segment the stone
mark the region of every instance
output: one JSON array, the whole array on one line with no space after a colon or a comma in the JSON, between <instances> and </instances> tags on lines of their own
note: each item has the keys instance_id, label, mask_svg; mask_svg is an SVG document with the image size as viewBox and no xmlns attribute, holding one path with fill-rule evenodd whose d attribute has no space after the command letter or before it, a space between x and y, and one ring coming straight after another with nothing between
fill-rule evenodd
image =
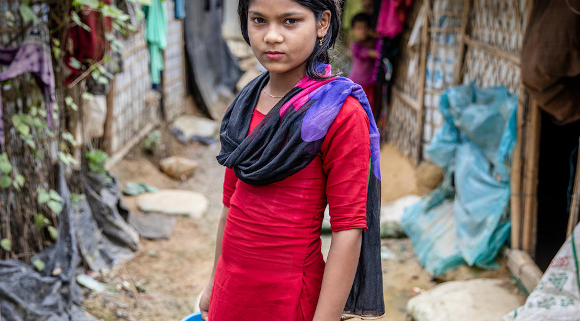
<instances>
[{"instance_id":1,"label":"stone","mask_svg":"<svg viewBox=\"0 0 580 321\"><path fill-rule=\"evenodd\" d=\"M137 214L129 213L128 222L137 230L142 237L149 239L169 239L173 232L176 221L174 217L168 217L161 215L149 213Z\"/></svg>"},{"instance_id":2,"label":"stone","mask_svg":"<svg viewBox=\"0 0 580 321\"><path fill-rule=\"evenodd\" d=\"M518 307L523 303L522 297L508 290L508 284L512 280L476 279L475 280L446 282L409 300L407 307L407 313L414 321L478 321L501 320L504 315Z\"/></svg>"},{"instance_id":3,"label":"stone","mask_svg":"<svg viewBox=\"0 0 580 321\"><path fill-rule=\"evenodd\" d=\"M401 225L401 220L406 208L415 204L421 200L421 197L414 195L407 195L395 201L381 205L381 238L401 238L406 236L406 235Z\"/></svg>"},{"instance_id":4,"label":"stone","mask_svg":"<svg viewBox=\"0 0 580 321\"><path fill-rule=\"evenodd\" d=\"M189 115L185 115L177 118L174 122L172 126L173 130L181 141L186 142L201 138L202 139L213 138L217 135L218 131L218 125L215 121L205 118Z\"/></svg>"},{"instance_id":5,"label":"stone","mask_svg":"<svg viewBox=\"0 0 580 321\"><path fill-rule=\"evenodd\" d=\"M173 156L160 161L160 166L162 171L169 176L178 179L184 180L192 176L195 170L200 164L196 161L177 156Z\"/></svg>"},{"instance_id":6,"label":"stone","mask_svg":"<svg viewBox=\"0 0 580 321\"><path fill-rule=\"evenodd\" d=\"M202 194L194 192L182 190L161 190L157 192L142 194L137 197L137 205L140 210L144 212L155 213L159 213L171 215L180 215L195 218L201 218L208 209L209 203L208 199Z\"/></svg>"}]
</instances>

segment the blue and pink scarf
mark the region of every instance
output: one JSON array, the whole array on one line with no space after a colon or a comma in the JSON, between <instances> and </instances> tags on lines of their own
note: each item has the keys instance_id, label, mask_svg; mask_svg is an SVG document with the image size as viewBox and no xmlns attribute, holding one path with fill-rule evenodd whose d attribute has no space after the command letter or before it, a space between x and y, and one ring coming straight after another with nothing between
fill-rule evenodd
<instances>
[{"instance_id":1,"label":"blue and pink scarf","mask_svg":"<svg viewBox=\"0 0 580 321\"><path fill-rule=\"evenodd\" d=\"M262 90L269 80L269 74L265 73L253 80L237 95L223 118L220 133L222 147L217 159L219 163L229 168L233 167L237 177L245 183L258 186L265 185L280 181L296 173L308 165L317 155L330 126L338 114L348 96L352 96L358 100L367 114L370 124L369 135L371 150L367 203L367 229L363 234L361 252L355 279L345 307L344 313L358 316L373 317L384 315L384 305L382 283L380 226L380 151L379 146L380 136L367 98L361 86L346 78L332 75L330 65L318 63L317 70L327 79L317 80L305 77L277 103L251 133L247 135L255 106Z\"/></svg>"}]
</instances>

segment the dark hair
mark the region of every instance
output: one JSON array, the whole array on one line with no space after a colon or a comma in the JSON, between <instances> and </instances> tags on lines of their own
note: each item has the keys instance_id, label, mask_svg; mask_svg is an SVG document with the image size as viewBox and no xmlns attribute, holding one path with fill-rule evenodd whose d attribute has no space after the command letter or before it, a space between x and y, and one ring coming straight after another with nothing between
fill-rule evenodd
<instances>
[{"instance_id":1,"label":"dark hair","mask_svg":"<svg viewBox=\"0 0 580 321\"><path fill-rule=\"evenodd\" d=\"M351 27L355 27L353 26L358 22L362 22L366 24L368 26L366 27L372 28L372 20L371 16L365 13L357 13L351 20Z\"/></svg>"},{"instance_id":2,"label":"dark hair","mask_svg":"<svg viewBox=\"0 0 580 321\"><path fill-rule=\"evenodd\" d=\"M340 0L292 0L297 3L311 10L314 14L318 22L322 17L322 13L326 10L331 11L331 19L329 28L327 33L324 37L321 45L317 42L312 53L307 60L306 67L306 75L311 78L316 79L325 79L325 77L320 76L316 69L316 62L320 62L328 64L330 61L329 49L335 44L340 30L341 18ZM238 11L242 35L247 43L250 44L248 32L248 9L251 0L239 0Z\"/></svg>"}]
</instances>

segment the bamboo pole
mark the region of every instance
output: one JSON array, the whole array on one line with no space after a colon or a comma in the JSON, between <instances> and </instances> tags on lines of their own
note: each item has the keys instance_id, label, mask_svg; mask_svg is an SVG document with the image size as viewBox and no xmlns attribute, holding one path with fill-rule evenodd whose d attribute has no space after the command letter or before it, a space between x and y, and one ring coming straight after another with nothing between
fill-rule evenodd
<instances>
[{"instance_id":1,"label":"bamboo pole","mask_svg":"<svg viewBox=\"0 0 580 321\"><path fill-rule=\"evenodd\" d=\"M110 82L109 92L106 97L107 107L106 117L104 127L103 138L102 143L103 149L107 154L111 155L113 151L112 146L114 131L113 133L114 113L114 100L116 91L115 88L115 79L113 78Z\"/></svg>"},{"instance_id":2,"label":"bamboo pole","mask_svg":"<svg viewBox=\"0 0 580 321\"><path fill-rule=\"evenodd\" d=\"M524 109L529 107L529 99L525 99L519 103L517 108L516 143L513 154L511 173L511 182L510 186L511 194L511 247L514 249L521 249L522 223L522 185L523 163L524 147L523 149L524 139L523 135L526 124L524 117Z\"/></svg>"},{"instance_id":3,"label":"bamboo pole","mask_svg":"<svg viewBox=\"0 0 580 321\"><path fill-rule=\"evenodd\" d=\"M569 237L580 220L580 151L577 160L576 171L575 178L574 187L570 209L567 231L567 237ZM580 149L580 141L579 143L579 151Z\"/></svg>"},{"instance_id":4,"label":"bamboo pole","mask_svg":"<svg viewBox=\"0 0 580 321\"><path fill-rule=\"evenodd\" d=\"M524 176L524 190L525 202L523 222L522 249L528 253L533 257L535 256L536 228L537 216L537 198L538 176L539 155L540 145L540 132L541 116L540 111L536 102L531 100L529 116L529 125L527 129L526 140L526 147L527 153Z\"/></svg>"},{"instance_id":5,"label":"bamboo pole","mask_svg":"<svg viewBox=\"0 0 580 321\"><path fill-rule=\"evenodd\" d=\"M464 59L466 42L466 36L467 22L469 18L469 14L470 0L463 0L463 9L461 29L461 36L459 44L459 48L458 59L456 63L454 79L454 85L460 85L462 76L461 73Z\"/></svg>"},{"instance_id":6,"label":"bamboo pole","mask_svg":"<svg viewBox=\"0 0 580 321\"><path fill-rule=\"evenodd\" d=\"M419 69L420 73L419 77L418 96L418 103L419 109L417 112L416 144L416 155L415 162L417 166L421 160L422 146L422 141L425 107L424 105L426 77L426 72L427 54L430 41L428 30L430 24L429 19L430 9L430 0L425 0L425 6L424 15L425 23L422 30L421 43L420 64Z\"/></svg>"},{"instance_id":7,"label":"bamboo pole","mask_svg":"<svg viewBox=\"0 0 580 321\"><path fill-rule=\"evenodd\" d=\"M524 287L530 294L541 280L542 272L532 259L529 254L523 251L514 249L506 250L506 262L508 268L512 274Z\"/></svg>"}]
</instances>

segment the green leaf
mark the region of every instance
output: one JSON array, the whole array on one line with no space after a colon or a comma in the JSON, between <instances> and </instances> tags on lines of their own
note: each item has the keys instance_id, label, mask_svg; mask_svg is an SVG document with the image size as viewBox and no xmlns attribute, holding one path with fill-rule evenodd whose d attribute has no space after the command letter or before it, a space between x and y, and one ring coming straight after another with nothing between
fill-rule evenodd
<instances>
[{"instance_id":1,"label":"green leaf","mask_svg":"<svg viewBox=\"0 0 580 321\"><path fill-rule=\"evenodd\" d=\"M1 177L0 178L0 188L6 188L10 186L11 186L12 182L11 178L7 176L3 176Z\"/></svg>"},{"instance_id":2,"label":"green leaf","mask_svg":"<svg viewBox=\"0 0 580 321\"><path fill-rule=\"evenodd\" d=\"M39 109L39 111L38 112L41 117L45 118L47 117L47 113L45 109Z\"/></svg>"},{"instance_id":3,"label":"green leaf","mask_svg":"<svg viewBox=\"0 0 580 321\"><path fill-rule=\"evenodd\" d=\"M81 97L86 100L91 101L94 99L94 96L88 92L84 92Z\"/></svg>"},{"instance_id":4,"label":"green leaf","mask_svg":"<svg viewBox=\"0 0 580 321\"><path fill-rule=\"evenodd\" d=\"M98 9L99 7L99 1L97 0L74 0L73 3L73 5L77 6L81 6L85 5L86 6L94 9Z\"/></svg>"},{"instance_id":5,"label":"green leaf","mask_svg":"<svg viewBox=\"0 0 580 321\"><path fill-rule=\"evenodd\" d=\"M65 98L65 102L67 106L69 106L73 104L74 103L74 99L72 97L68 96Z\"/></svg>"},{"instance_id":6,"label":"green leaf","mask_svg":"<svg viewBox=\"0 0 580 321\"><path fill-rule=\"evenodd\" d=\"M43 261L36 259L32 261L32 263L36 269L40 272L41 272L45 269L46 265Z\"/></svg>"},{"instance_id":7,"label":"green leaf","mask_svg":"<svg viewBox=\"0 0 580 321\"><path fill-rule=\"evenodd\" d=\"M11 242L9 239L2 239L0 242L0 247L5 250L5 251L10 252L12 251Z\"/></svg>"},{"instance_id":8,"label":"green leaf","mask_svg":"<svg viewBox=\"0 0 580 321\"><path fill-rule=\"evenodd\" d=\"M33 24L37 24L38 18L34 12L32 10L27 3L22 3L19 7L19 12L23 20L24 24L28 24L31 21L33 21Z\"/></svg>"},{"instance_id":9,"label":"green leaf","mask_svg":"<svg viewBox=\"0 0 580 321\"><path fill-rule=\"evenodd\" d=\"M84 29L88 32L92 31L91 30L91 28L87 25L83 23L78 15L75 11L72 11L71 16L72 20L78 25Z\"/></svg>"},{"instance_id":10,"label":"green leaf","mask_svg":"<svg viewBox=\"0 0 580 321\"><path fill-rule=\"evenodd\" d=\"M18 131L22 134L25 135L29 135L30 133L30 127L27 125L23 123L22 123L17 126L15 126Z\"/></svg>"},{"instance_id":11,"label":"green leaf","mask_svg":"<svg viewBox=\"0 0 580 321\"><path fill-rule=\"evenodd\" d=\"M48 219L43 215L39 214L40 215L35 215L34 221L37 228L42 229L45 225L49 223Z\"/></svg>"},{"instance_id":12,"label":"green leaf","mask_svg":"<svg viewBox=\"0 0 580 321\"><path fill-rule=\"evenodd\" d=\"M23 186L25 182L25 177L23 175L19 174L18 173L15 177L15 179L21 187L22 186Z\"/></svg>"},{"instance_id":13,"label":"green leaf","mask_svg":"<svg viewBox=\"0 0 580 321\"><path fill-rule=\"evenodd\" d=\"M99 77L98 80L99 83L106 85L110 82L109 81L106 77Z\"/></svg>"},{"instance_id":14,"label":"green leaf","mask_svg":"<svg viewBox=\"0 0 580 321\"><path fill-rule=\"evenodd\" d=\"M38 108L34 106L32 106L29 111L30 116L35 117L37 116L38 112Z\"/></svg>"},{"instance_id":15,"label":"green leaf","mask_svg":"<svg viewBox=\"0 0 580 321\"><path fill-rule=\"evenodd\" d=\"M38 204L43 204L47 203L50 199L50 197L46 190L39 188L37 191L38 195L38 199L37 200Z\"/></svg>"},{"instance_id":16,"label":"green leaf","mask_svg":"<svg viewBox=\"0 0 580 321\"><path fill-rule=\"evenodd\" d=\"M12 167L13 168L11 164L8 160L0 159L0 171L5 174L7 175L8 174L12 171Z\"/></svg>"},{"instance_id":17,"label":"green leaf","mask_svg":"<svg viewBox=\"0 0 580 321\"><path fill-rule=\"evenodd\" d=\"M60 59L61 49L57 47L53 47L52 50L53 48L53 53L56 59Z\"/></svg>"},{"instance_id":18,"label":"green leaf","mask_svg":"<svg viewBox=\"0 0 580 321\"><path fill-rule=\"evenodd\" d=\"M58 230L53 226L48 226L48 230L50 235L53 240L56 240L58 237Z\"/></svg>"},{"instance_id":19,"label":"green leaf","mask_svg":"<svg viewBox=\"0 0 580 321\"><path fill-rule=\"evenodd\" d=\"M54 201L52 201L52 200L47 203L48 207L57 215L58 215L62 212L63 208L62 204L60 202Z\"/></svg>"},{"instance_id":20,"label":"green leaf","mask_svg":"<svg viewBox=\"0 0 580 321\"><path fill-rule=\"evenodd\" d=\"M69 59L69 63L72 68L77 69L81 69L82 65L76 58L72 57Z\"/></svg>"},{"instance_id":21,"label":"green leaf","mask_svg":"<svg viewBox=\"0 0 580 321\"><path fill-rule=\"evenodd\" d=\"M52 38L53 44L58 47L60 47L60 43L61 43L59 39L55 38Z\"/></svg>"},{"instance_id":22,"label":"green leaf","mask_svg":"<svg viewBox=\"0 0 580 321\"><path fill-rule=\"evenodd\" d=\"M76 146L78 144L75 139L73 135L71 133L67 132L63 132L62 134L62 138L73 146Z\"/></svg>"},{"instance_id":23,"label":"green leaf","mask_svg":"<svg viewBox=\"0 0 580 321\"><path fill-rule=\"evenodd\" d=\"M114 76L114 75L107 71L107 70L104 66L100 65L98 68L99 72L109 78L113 78Z\"/></svg>"},{"instance_id":24,"label":"green leaf","mask_svg":"<svg viewBox=\"0 0 580 321\"><path fill-rule=\"evenodd\" d=\"M63 200L61 196L55 190L51 189L49 193L50 198L55 201L62 202Z\"/></svg>"}]
</instances>

